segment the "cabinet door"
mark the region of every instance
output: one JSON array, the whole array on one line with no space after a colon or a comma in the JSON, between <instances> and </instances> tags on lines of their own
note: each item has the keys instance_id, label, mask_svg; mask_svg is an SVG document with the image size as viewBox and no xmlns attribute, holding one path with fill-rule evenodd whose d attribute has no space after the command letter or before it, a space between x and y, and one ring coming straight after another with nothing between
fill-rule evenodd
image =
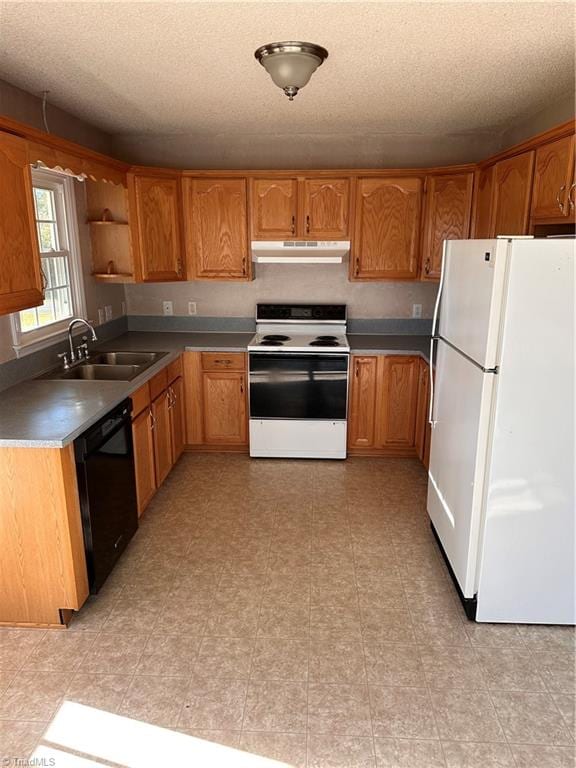
<instances>
[{"instance_id":1,"label":"cabinet door","mask_svg":"<svg viewBox=\"0 0 576 768\"><path fill-rule=\"evenodd\" d=\"M169 388L170 422L172 453L172 462L174 463L178 460L184 450L185 419L183 389L183 384L182 377L179 377L172 382Z\"/></svg>"},{"instance_id":2,"label":"cabinet door","mask_svg":"<svg viewBox=\"0 0 576 768\"><path fill-rule=\"evenodd\" d=\"M43 293L38 242L36 230L30 166L26 141L17 137L1 133L0 139L0 315L43 304Z\"/></svg>"},{"instance_id":3,"label":"cabinet door","mask_svg":"<svg viewBox=\"0 0 576 768\"><path fill-rule=\"evenodd\" d=\"M469 234L473 184L473 173L430 176L426 178L426 195L422 257L423 270L422 279L427 280L439 280L441 272L443 247L444 240L453 239L466 239Z\"/></svg>"},{"instance_id":4,"label":"cabinet door","mask_svg":"<svg viewBox=\"0 0 576 768\"><path fill-rule=\"evenodd\" d=\"M422 181L418 178L360 178L358 182L356 202L355 233L351 263L351 279L371 279L375 280L398 279L415 279L418 274L418 243L420 219Z\"/></svg>"},{"instance_id":5,"label":"cabinet door","mask_svg":"<svg viewBox=\"0 0 576 768\"><path fill-rule=\"evenodd\" d=\"M494 165L477 170L475 176L475 193L474 212L473 235L475 239L483 239L490 238L492 234L493 200L494 180Z\"/></svg>"},{"instance_id":6,"label":"cabinet door","mask_svg":"<svg viewBox=\"0 0 576 768\"><path fill-rule=\"evenodd\" d=\"M376 423L376 441L378 446L385 448L407 449L414 448L419 375L419 358L412 356L379 356L379 390L377 398Z\"/></svg>"},{"instance_id":7,"label":"cabinet door","mask_svg":"<svg viewBox=\"0 0 576 768\"><path fill-rule=\"evenodd\" d=\"M152 410L147 407L132 423L132 429L134 449L135 472L138 510L138 515L140 516L155 493L156 487L154 452L154 442L152 426Z\"/></svg>"},{"instance_id":8,"label":"cabinet door","mask_svg":"<svg viewBox=\"0 0 576 768\"><path fill-rule=\"evenodd\" d=\"M369 448L374 446L375 426L377 369L378 356L353 356L351 367L350 400L348 435L348 443L350 447Z\"/></svg>"},{"instance_id":9,"label":"cabinet door","mask_svg":"<svg viewBox=\"0 0 576 768\"><path fill-rule=\"evenodd\" d=\"M422 359L420 359L418 365L419 370L417 407L416 412L415 444L418 457L423 461L425 456L428 421L429 403L429 365Z\"/></svg>"},{"instance_id":10,"label":"cabinet door","mask_svg":"<svg viewBox=\"0 0 576 768\"><path fill-rule=\"evenodd\" d=\"M251 187L251 205L252 239L269 240L280 240L294 238L297 234L297 192L298 186L297 179L253 179Z\"/></svg>"},{"instance_id":11,"label":"cabinet door","mask_svg":"<svg viewBox=\"0 0 576 768\"><path fill-rule=\"evenodd\" d=\"M548 219L568 216L575 208L569 204L574 200L574 192L571 188L574 176L574 158L575 136L569 136L538 148L535 157L535 166L531 213L533 218L540 219Z\"/></svg>"},{"instance_id":12,"label":"cabinet door","mask_svg":"<svg viewBox=\"0 0 576 768\"><path fill-rule=\"evenodd\" d=\"M306 237L314 240L339 239L347 238L349 231L349 197L350 183L349 179L304 179L303 184L304 206L304 221L300 232Z\"/></svg>"},{"instance_id":13,"label":"cabinet door","mask_svg":"<svg viewBox=\"0 0 576 768\"><path fill-rule=\"evenodd\" d=\"M129 173L129 191L132 204L132 216L136 219L137 249L140 275L143 281L152 282L185 280L182 253L180 187L178 178L173 178L133 175Z\"/></svg>"},{"instance_id":14,"label":"cabinet door","mask_svg":"<svg viewBox=\"0 0 576 768\"><path fill-rule=\"evenodd\" d=\"M204 434L205 444L245 444L247 440L246 376L243 372L236 372L204 371L203 377Z\"/></svg>"},{"instance_id":15,"label":"cabinet door","mask_svg":"<svg viewBox=\"0 0 576 768\"><path fill-rule=\"evenodd\" d=\"M493 205L493 219L491 236L504 235L520 235L528 233L530 203L534 162L534 152L530 151L501 161L495 165L494 176Z\"/></svg>"},{"instance_id":16,"label":"cabinet door","mask_svg":"<svg viewBox=\"0 0 576 768\"><path fill-rule=\"evenodd\" d=\"M184 184L184 198L187 248L190 270L196 278L230 280L245 280L250 278L250 262L248 248L247 219L247 191L245 179L185 179Z\"/></svg>"},{"instance_id":17,"label":"cabinet door","mask_svg":"<svg viewBox=\"0 0 576 768\"><path fill-rule=\"evenodd\" d=\"M163 483L170 471L173 465L172 454L172 447L170 423L169 400L168 390L164 390L152 403L152 408L154 440L154 450L156 474L156 480L158 488Z\"/></svg>"}]
</instances>

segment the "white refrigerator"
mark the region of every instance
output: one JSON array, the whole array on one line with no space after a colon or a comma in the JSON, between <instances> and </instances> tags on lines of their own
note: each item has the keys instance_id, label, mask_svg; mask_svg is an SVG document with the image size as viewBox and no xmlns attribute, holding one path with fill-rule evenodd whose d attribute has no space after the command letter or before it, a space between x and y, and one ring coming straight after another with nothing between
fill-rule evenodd
<instances>
[{"instance_id":1,"label":"white refrigerator","mask_svg":"<svg viewBox=\"0 0 576 768\"><path fill-rule=\"evenodd\" d=\"M574 624L576 616L575 571L575 478L574 263L575 239L500 238L495 240L446 241L432 336L435 370L430 406L432 430L427 507L434 530L469 618L482 622Z\"/></svg>"}]
</instances>

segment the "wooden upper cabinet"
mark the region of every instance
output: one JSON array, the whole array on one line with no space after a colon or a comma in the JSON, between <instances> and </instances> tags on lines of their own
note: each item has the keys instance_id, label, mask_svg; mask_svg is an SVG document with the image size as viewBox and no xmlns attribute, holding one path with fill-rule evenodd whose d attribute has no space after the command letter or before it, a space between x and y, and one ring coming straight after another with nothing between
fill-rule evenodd
<instances>
[{"instance_id":1,"label":"wooden upper cabinet","mask_svg":"<svg viewBox=\"0 0 576 768\"><path fill-rule=\"evenodd\" d=\"M477 239L484 239L492 237L492 224L493 208L492 204L494 185L494 166L489 166L477 170L475 174L475 189L474 212L473 224L472 229L473 237Z\"/></svg>"},{"instance_id":2,"label":"wooden upper cabinet","mask_svg":"<svg viewBox=\"0 0 576 768\"><path fill-rule=\"evenodd\" d=\"M374 177L357 179L355 226L350 279L371 279L376 280L399 279L415 279L418 275L418 251L422 187L422 180L416 177Z\"/></svg>"},{"instance_id":3,"label":"wooden upper cabinet","mask_svg":"<svg viewBox=\"0 0 576 768\"><path fill-rule=\"evenodd\" d=\"M23 139L7 134L1 133L0 141L0 315L43 304L43 292L39 251L35 222L31 175L27 142Z\"/></svg>"},{"instance_id":4,"label":"wooden upper cabinet","mask_svg":"<svg viewBox=\"0 0 576 768\"><path fill-rule=\"evenodd\" d=\"M351 363L350 397L348 435L348 446L358 448L371 448L374 444L378 356L353 356Z\"/></svg>"},{"instance_id":5,"label":"wooden upper cabinet","mask_svg":"<svg viewBox=\"0 0 576 768\"><path fill-rule=\"evenodd\" d=\"M303 220L300 234L307 238L318 240L341 239L348 237L349 231L350 179L315 179L307 178L302 181L303 197Z\"/></svg>"},{"instance_id":6,"label":"wooden upper cabinet","mask_svg":"<svg viewBox=\"0 0 576 768\"><path fill-rule=\"evenodd\" d=\"M244 372L233 372L205 371L202 376L203 382L204 438L206 444L245 444L247 439L246 376Z\"/></svg>"},{"instance_id":7,"label":"wooden upper cabinet","mask_svg":"<svg viewBox=\"0 0 576 768\"><path fill-rule=\"evenodd\" d=\"M137 244L138 264L141 279L146 282L176 281L185 279L182 250L180 184L179 177L151 176L128 174L129 194L132 218L136 221L132 231Z\"/></svg>"},{"instance_id":8,"label":"wooden upper cabinet","mask_svg":"<svg viewBox=\"0 0 576 768\"><path fill-rule=\"evenodd\" d=\"M567 216L574 212L575 199L574 176L574 161L575 137L571 135L538 148L536 151L531 213L533 219L553 219Z\"/></svg>"},{"instance_id":9,"label":"wooden upper cabinet","mask_svg":"<svg viewBox=\"0 0 576 768\"><path fill-rule=\"evenodd\" d=\"M414 447L416 432L416 419L420 371L419 358L414 356L391 355L378 358L381 369L379 376L381 383L377 405L376 444L384 448L408 449Z\"/></svg>"},{"instance_id":10,"label":"wooden upper cabinet","mask_svg":"<svg viewBox=\"0 0 576 768\"><path fill-rule=\"evenodd\" d=\"M436 280L440 279L444 239L466 239L469 235L474 173L430 176L426 178L426 192L422 252L422 280Z\"/></svg>"},{"instance_id":11,"label":"wooden upper cabinet","mask_svg":"<svg viewBox=\"0 0 576 768\"><path fill-rule=\"evenodd\" d=\"M297 202L298 182L296 178L282 179L256 178L251 180L251 198L250 202L251 216L251 233L252 239L268 240L281 240L294 238L297 233L298 206Z\"/></svg>"},{"instance_id":12,"label":"wooden upper cabinet","mask_svg":"<svg viewBox=\"0 0 576 768\"><path fill-rule=\"evenodd\" d=\"M498 162L494 168L494 184L492 200L492 217L491 236L504 235L522 235L528 233L531 192L534 163L534 151L529 151Z\"/></svg>"},{"instance_id":13,"label":"wooden upper cabinet","mask_svg":"<svg viewBox=\"0 0 576 768\"><path fill-rule=\"evenodd\" d=\"M247 219L247 188L245 179L184 179L184 209L188 263L191 274L200 279L247 280L251 277L248 244Z\"/></svg>"}]
</instances>

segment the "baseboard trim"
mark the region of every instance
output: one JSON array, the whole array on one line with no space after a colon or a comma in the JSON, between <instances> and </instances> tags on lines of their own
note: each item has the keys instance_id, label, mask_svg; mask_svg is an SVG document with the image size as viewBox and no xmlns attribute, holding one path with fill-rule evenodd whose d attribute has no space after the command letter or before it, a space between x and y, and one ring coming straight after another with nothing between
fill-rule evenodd
<instances>
[{"instance_id":1,"label":"baseboard trim","mask_svg":"<svg viewBox=\"0 0 576 768\"><path fill-rule=\"evenodd\" d=\"M242 453L249 454L249 449L248 445L233 445L186 445L184 449L185 452L194 453Z\"/></svg>"},{"instance_id":2,"label":"baseboard trim","mask_svg":"<svg viewBox=\"0 0 576 768\"><path fill-rule=\"evenodd\" d=\"M371 457L387 457L418 458L417 452L415 447L407 448L394 448L390 447L386 448L366 448L354 446L348 446L347 451L349 455Z\"/></svg>"}]
</instances>

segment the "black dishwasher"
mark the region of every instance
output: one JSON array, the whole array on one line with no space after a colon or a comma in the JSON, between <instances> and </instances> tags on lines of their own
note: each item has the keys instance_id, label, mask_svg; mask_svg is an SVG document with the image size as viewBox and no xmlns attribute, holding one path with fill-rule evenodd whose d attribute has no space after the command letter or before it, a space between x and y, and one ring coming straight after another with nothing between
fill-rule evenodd
<instances>
[{"instance_id":1,"label":"black dishwasher","mask_svg":"<svg viewBox=\"0 0 576 768\"><path fill-rule=\"evenodd\" d=\"M131 400L126 399L74 441L74 445L82 521L90 592L97 593L137 529L138 523L133 447L131 425Z\"/></svg>"}]
</instances>

